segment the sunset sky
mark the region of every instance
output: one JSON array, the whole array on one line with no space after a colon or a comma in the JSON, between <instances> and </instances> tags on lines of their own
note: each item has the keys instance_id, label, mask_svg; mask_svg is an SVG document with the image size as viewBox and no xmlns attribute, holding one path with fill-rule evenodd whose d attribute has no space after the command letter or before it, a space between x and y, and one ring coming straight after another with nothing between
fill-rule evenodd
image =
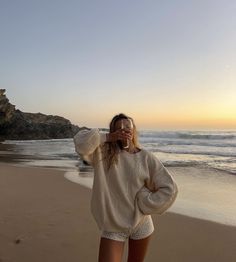
<instances>
[{"instance_id":1,"label":"sunset sky","mask_svg":"<svg viewBox=\"0 0 236 262\"><path fill-rule=\"evenodd\" d=\"M113 115L122 112L133 117L139 129L236 129L236 0L172 0L168 1L154 0L130 0L85 1L73 0L2 0L0 4L0 88L4 88L11 103L24 112L37 112L62 116L81 126L100 127L107 127Z\"/></svg>"}]
</instances>

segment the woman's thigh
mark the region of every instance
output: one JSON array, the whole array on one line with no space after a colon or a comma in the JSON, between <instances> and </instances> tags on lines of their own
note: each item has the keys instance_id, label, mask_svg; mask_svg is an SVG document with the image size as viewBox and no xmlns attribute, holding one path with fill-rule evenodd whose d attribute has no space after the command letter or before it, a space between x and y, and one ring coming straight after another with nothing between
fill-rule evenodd
<instances>
[{"instance_id":1,"label":"woman's thigh","mask_svg":"<svg viewBox=\"0 0 236 262\"><path fill-rule=\"evenodd\" d=\"M100 243L99 254L99 262L121 262L124 249L124 246L125 242L123 241L118 241L106 238L101 237Z\"/></svg>"},{"instance_id":2,"label":"woman's thigh","mask_svg":"<svg viewBox=\"0 0 236 262\"><path fill-rule=\"evenodd\" d=\"M129 245L128 258L128 262L143 262L146 254L147 252L148 247L151 237L151 235L147 237L146 238L137 240L131 239L129 239Z\"/></svg>"}]
</instances>

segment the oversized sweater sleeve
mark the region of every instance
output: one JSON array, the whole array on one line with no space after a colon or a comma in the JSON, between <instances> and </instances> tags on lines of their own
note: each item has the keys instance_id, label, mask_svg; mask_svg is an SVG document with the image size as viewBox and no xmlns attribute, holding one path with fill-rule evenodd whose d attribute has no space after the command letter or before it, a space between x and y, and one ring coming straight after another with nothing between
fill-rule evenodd
<instances>
[{"instance_id":1,"label":"oversized sweater sleeve","mask_svg":"<svg viewBox=\"0 0 236 262\"><path fill-rule=\"evenodd\" d=\"M137 196L138 205L141 211L145 214L157 214L161 215L173 204L177 196L178 192L177 185L173 178L170 174L168 170L164 167L160 160L153 155L151 159L151 163L149 165L149 179L148 183L150 187L148 188L144 186L138 191ZM149 188L152 188L151 191Z\"/></svg>"},{"instance_id":2,"label":"oversized sweater sleeve","mask_svg":"<svg viewBox=\"0 0 236 262\"><path fill-rule=\"evenodd\" d=\"M106 141L106 134L102 133L99 132L99 129L94 128L89 130L87 129L81 130L75 135L73 139L75 147L75 151L85 160L91 164L92 164L93 160L93 155L95 151L100 145Z\"/></svg>"}]
</instances>

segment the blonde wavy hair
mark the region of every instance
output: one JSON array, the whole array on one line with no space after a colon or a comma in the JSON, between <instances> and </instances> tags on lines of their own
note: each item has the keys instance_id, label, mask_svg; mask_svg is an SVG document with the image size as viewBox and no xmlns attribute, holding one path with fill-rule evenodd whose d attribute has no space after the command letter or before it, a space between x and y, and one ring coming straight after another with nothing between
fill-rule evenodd
<instances>
[{"instance_id":1,"label":"blonde wavy hair","mask_svg":"<svg viewBox=\"0 0 236 262\"><path fill-rule=\"evenodd\" d=\"M117 163L118 159L117 154L118 156L118 154L122 148L122 144L121 141L117 141L113 142L105 142L102 148L103 154L103 159L105 162L106 169L109 170L112 165ZM139 148L138 137L136 126L133 119L130 117L122 113L115 115L112 119L109 125L109 132L112 133L116 131L115 124L116 126L116 122L122 119L130 120L132 122L133 128L133 137L132 141L135 147L138 148Z\"/></svg>"}]
</instances>

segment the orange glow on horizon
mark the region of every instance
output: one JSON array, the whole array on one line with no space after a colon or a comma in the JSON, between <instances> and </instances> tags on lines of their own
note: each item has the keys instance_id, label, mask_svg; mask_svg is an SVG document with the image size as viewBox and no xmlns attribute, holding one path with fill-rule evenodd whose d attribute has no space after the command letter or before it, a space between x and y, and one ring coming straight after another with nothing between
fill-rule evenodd
<instances>
[{"instance_id":1,"label":"orange glow on horizon","mask_svg":"<svg viewBox=\"0 0 236 262\"><path fill-rule=\"evenodd\" d=\"M186 118L182 117L177 118L175 117L167 118L161 117L163 118L155 117L157 118L142 119L138 119L138 125L143 128L158 129L236 129L236 118L209 118L211 117L203 118L193 118L195 117L190 118Z\"/></svg>"},{"instance_id":2,"label":"orange glow on horizon","mask_svg":"<svg viewBox=\"0 0 236 262\"><path fill-rule=\"evenodd\" d=\"M236 129L236 118L232 118L230 117L226 118L218 117L220 118L207 116L205 117L173 117L175 116L169 117L163 117L165 116L160 117L155 115L149 115L145 117L133 115L132 116L136 124L138 129L160 129L164 130L193 129L197 130L198 129ZM82 120L74 119L76 120L71 119L71 122L80 126L97 127L103 127L108 128L109 123L111 119L110 118L104 119L101 121L97 121L93 118L89 118Z\"/></svg>"}]
</instances>

